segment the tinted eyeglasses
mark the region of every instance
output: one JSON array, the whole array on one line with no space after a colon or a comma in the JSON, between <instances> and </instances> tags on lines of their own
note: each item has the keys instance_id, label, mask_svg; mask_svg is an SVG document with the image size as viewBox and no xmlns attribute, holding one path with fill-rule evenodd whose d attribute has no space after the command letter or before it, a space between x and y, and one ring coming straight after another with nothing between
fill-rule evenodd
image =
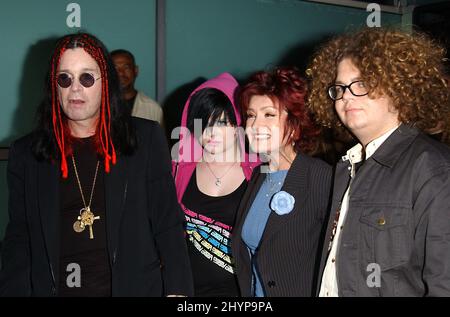
<instances>
[{"instance_id":1,"label":"tinted eyeglasses","mask_svg":"<svg viewBox=\"0 0 450 317\"><path fill-rule=\"evenodd\" d=\"M80 83L83 87L88 88L93 86L96 80L100 79L102 77L96 78L91 74L89 73L81 73L78 78ZM71 86L73 82L73 79L69 74L65 73L61 73L57 75L57 81L58 85L62 88L67 88Z\"/></svg>"},{"instance_id":2,"label":"tinted eyeglasses","mask_svg":"<svg viewBox=\"0 0 450 317\"><path fill-rule=\"evenodd\" d=\"M351 93L355 96L364 96L368 94L368 90L365 85L364 81L359 80L353 82L348 85L338 84L331 85L328 89L328 94L331 99L335 101L338 100L342 99L346 89L348 88Z\"/></svg>"}]
</instances>

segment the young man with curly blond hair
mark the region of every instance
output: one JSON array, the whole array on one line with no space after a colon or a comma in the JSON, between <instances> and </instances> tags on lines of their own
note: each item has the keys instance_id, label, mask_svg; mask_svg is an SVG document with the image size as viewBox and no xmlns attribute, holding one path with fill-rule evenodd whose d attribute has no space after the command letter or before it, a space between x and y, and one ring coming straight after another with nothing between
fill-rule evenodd
<instances>
[{"instance_id":1,"label":"young man with curly blond hair","mask_svg":"<svg viewBox=\"0 0 450 317\"><path fill-rule=\"evenodd\" d=\"M311 88L308 103L321 125L350 133L359 141L338 163L336 168L332 207L320 266L318 296L450 296L450 148L426 135L438 127L448 136L449 93L442 66L446 51L421 33L408 34L397 30L380 28L366 29L337 37L327 43L315 54L308 71L311 78Z\"/></svg>"}]
</instances>

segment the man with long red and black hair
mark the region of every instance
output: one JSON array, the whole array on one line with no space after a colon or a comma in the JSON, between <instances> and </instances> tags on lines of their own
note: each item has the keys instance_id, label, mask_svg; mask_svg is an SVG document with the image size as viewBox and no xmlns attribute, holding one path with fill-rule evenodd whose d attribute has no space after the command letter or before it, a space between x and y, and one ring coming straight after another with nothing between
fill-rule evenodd
<instances>
[{"instance_id":1,"label":"man with long red and black hair","mask_svg":"<svg viewBox=\"0 0 450 317\"><path fill-rule=\"evenodd\" d=\"M47 95L38 112L38 126L34 132L14 142L11 147L7 173L9 190L9 222L2 248L2 270L0 274L0 294L6 296L151 296L192 295L192 283L190 266L183 234L183 215L177 203L174 184L171 175L169 151L160 127L154 122L122 115L120 93L116 72L105 46L92 35L82 33L65 36L58 41L51 60L47 84Z\"/></svg>"}]
</instances>

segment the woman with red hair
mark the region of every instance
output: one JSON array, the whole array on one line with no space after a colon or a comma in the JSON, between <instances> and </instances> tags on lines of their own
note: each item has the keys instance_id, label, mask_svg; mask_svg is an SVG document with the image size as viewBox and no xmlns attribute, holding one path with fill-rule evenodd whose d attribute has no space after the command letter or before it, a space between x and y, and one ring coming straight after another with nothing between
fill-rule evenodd
<instances>
[{"instance_id":1,"label":"woman with red hair","mask_svg":"<svg viewBox=\"0 0 450 317\"><path fill-rule=\"evenodd\" d=\"M240 102L246 122L246 131L251 149L259 154L264 164L255 170L241 203L236 222L232 246L236 264L236 270L242 296L312 296L315 288L314 284L323 226L327 217L329 199L331 187L331 168L324 162L306 155L314 150L315 140L320 132L314 125L305 106L306 84L295 68L278 68L271 71L262 71L253 75L240 93Z\"/></svg>"}]
</instances>

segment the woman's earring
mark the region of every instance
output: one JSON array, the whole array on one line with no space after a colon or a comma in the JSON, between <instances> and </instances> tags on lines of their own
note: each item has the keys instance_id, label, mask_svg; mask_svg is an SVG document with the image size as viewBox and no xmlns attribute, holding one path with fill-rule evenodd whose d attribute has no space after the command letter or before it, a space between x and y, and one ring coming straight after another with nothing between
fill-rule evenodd
<instances>
[{"instance_id":1,"label":"woman's earring","mask_svg":"<svg viewBox=\"0 0 450 317\"><path fill-rule=\"evenodd\" d=\"M295 148L295 146L296 142L294 141L292 141L292 147ZM290 136L292 139L294 135L294 131L292 131Z\"/></svg>"}]
</instances>

